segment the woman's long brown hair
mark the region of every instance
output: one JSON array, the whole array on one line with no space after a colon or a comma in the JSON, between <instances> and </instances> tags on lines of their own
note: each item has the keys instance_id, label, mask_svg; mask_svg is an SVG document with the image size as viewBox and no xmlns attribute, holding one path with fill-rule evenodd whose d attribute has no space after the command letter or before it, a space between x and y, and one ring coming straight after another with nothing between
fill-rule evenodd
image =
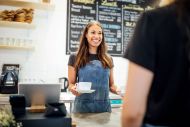
<instances>
[{"instance_id":1,"label":"woman's long brown hair","mask_svg":"<svg viewBox=\"0 0 190 127\"><path fill-rule=\"evenodd\" d=\"M101 27L102 31L102 41L98 47L97 52L98 59L100 60L104 68L112 68L113 66L112 60L111 59L107 54L107 47L105 42L103 29L101 25L98 21L92 21L90 22L86 25L86 26L83 31L83 33L80 39L80 44L77 52L75 65L74 66L77 71L80 69L78 68L84 67L89 61L89 47L88 42L86 36L87 33L89 29L92 25L99 25L97 26Z\"/></svg>"}]
</instances>

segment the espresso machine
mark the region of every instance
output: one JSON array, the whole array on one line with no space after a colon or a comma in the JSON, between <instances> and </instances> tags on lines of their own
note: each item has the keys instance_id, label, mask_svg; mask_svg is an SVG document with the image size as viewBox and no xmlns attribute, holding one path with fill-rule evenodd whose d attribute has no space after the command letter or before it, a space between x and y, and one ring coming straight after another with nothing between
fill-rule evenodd
<instances>
[{"instance_id":1,"label":"espresso machine","mask_svg":"<svg viewBox=\"0 0 190 127\"><path fill-rule=\"evenodd\" d=\"M2 72L0 78L0 93L5 94L13 94L18 93L18 81L19 65L17 64L4 64L2 68Z\"/></svg>"}]
</instances>

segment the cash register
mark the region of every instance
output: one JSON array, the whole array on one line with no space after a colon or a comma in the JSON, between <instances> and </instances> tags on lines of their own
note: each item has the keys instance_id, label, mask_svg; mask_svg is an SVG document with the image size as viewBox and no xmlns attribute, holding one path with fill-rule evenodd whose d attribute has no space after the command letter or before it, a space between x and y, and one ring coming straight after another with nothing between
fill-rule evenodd
<instances>
[{"instance_id":1,"label":"cash register","mask_svg":"<svg viewBox=\"0 0 190 127\"><path fill-rule=\"evenodd\" d=\"M11 104L13 109L15 108L20 110L19 107L22 108L24 107L27 110L22 114L16 115L16 120L19 125L23 127L71 127L72 121L70 115L67 114L66 116L55 116L47 117L44 112L47 108L44 111L43 108L35 110L33 108L32 113L29 107L31 105L32 105L33 95L38 95L39 93L36 94L36 92L40 92L45 100L43 101L45 104L49 104L55 102L59 102L60 96L61 87L60 84L35 84L23 83L18 85L18 95L12 95L11 98ZM41 105L41 101L39 101L40 97L33 96L35 97L35 102L33 103L40 103ZM23 105L19 105L21 100L26 101ZM25 99L22 99L21 96L23 95Z\"/></svg>"}]
</instances>

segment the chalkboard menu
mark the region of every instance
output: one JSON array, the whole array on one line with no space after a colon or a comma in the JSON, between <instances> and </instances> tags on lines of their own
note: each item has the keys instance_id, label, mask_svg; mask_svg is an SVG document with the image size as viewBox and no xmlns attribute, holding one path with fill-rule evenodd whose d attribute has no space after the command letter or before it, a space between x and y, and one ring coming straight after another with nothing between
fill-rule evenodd
<instances>
[{"instance_id":1,"label":"chalkboard menu","mask_svg":"<svg viewBox=\"0 0 190 127\"><path fill-rule=\"evenodd\" d=\"M105 40L108 45L108 53L114 56L122 56L133 33L136 23L136 22L140 15L145 9L147 4L145 0L68 0L67 3L67 33L66 50L66 54L68 54L76 52L77 48L78 48L79 44L80 37L84 28L86 24L92 20L96 20L100 22L102 24L105 35Z\"/></svg>"}]
</instances>

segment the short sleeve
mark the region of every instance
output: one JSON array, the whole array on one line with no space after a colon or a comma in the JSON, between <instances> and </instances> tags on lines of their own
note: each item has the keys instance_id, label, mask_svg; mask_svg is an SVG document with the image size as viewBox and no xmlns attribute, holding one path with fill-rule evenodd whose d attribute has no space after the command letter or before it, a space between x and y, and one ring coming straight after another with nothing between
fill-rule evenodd
<instances>
[{"instance_id":1,"label":"short sleeve","mask_svg":"<svg viewBox=\"0 0 190 127\"><path fill-rule=\"evenodd\" d=\"M127 58L128 60L133 62L139 65L144 67L144 68L148 69L153 72L154 72L155 60L155 45L154 34L156 33L154 27L153 22L153 18L149 19L151 18L147 15L149 14L145 12L145 13L142 14L138 21L135 29L134 34L126 49L124 56L124 58Z\"/></svg>"},{"instance_id":2,"label":"short sleeve","mask_svg":"<svg viewBox=\"0 0 190 127\"><path fill-rule=\"evenodd\" d=\"M69 58L68 65L70 66L74 66L76 57L76 54L71 54Z\"/></svg>"}]
</instances>

